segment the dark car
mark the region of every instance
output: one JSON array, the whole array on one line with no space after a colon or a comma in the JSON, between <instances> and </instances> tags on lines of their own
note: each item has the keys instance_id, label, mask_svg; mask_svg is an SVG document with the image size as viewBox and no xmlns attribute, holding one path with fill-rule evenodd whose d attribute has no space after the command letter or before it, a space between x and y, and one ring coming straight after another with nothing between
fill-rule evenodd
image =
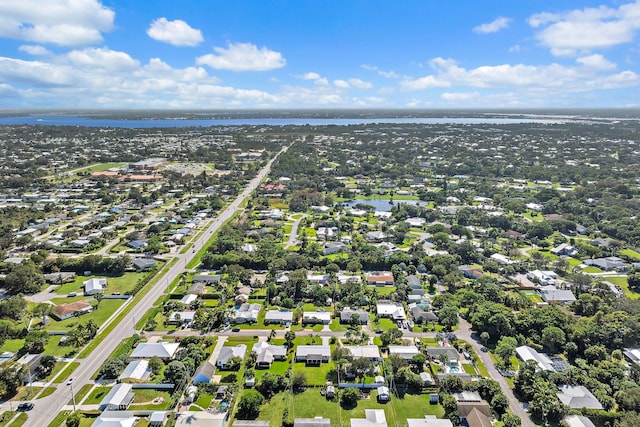
<instances>
[{"instance_id":1,"label":"dark car","mask_svg":"<svg viewBox=\"0 0 640 427\"><path fill-rule=\"evenodd\" d=\"M234 328L230 331L235 332L239 332L240 330L240 328Z\"/></svg>"},{"instance_id":2,"label":"dark car","mask_svg":"<svg viewBox=\"0 0 640 427\"><path fill-rule=\"evenodd\" d=\"M380 334L384 332L383 331L382 329L376 329L375 332L376 334Z\"/></svg>"},{"instance_id":3,"label":"dark car","mask_svg":"<svg viewBox=\"0 0 640 427\"><path fill-rule=\"evenodd\" d=\"M17 406L18 411L28 411L34 408L34 404L30 402L25 402L20 404Z\"/></svg>"}]
</instances>

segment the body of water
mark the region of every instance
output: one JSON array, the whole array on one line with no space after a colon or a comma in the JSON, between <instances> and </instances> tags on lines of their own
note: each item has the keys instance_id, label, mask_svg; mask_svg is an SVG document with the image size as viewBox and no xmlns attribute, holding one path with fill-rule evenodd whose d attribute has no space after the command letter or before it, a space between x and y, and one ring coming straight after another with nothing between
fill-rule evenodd
<instances>
[{"instance_id":1,"label":"body of water","mask_svg":"<svg viewBox=\"0 0 640 427\"><path fill-rule=\"evenodd\" d=\"M553 124L563 123L567 120L544 118L506 118L470 117L466 118L456 117L439 117L417 118L413 117L383 118L249 118L227 119L199 119L179 118L157 119L150 118L142 119L120 119L89 117L66 115L26 115L24 116L0 117L0 125L37 125L60 126L74 126L112 128L157 128L229 126L286 126L290 125L299 126L356 125L379 124L467 124L471 125L490 124L494 125L507 124L523 124L530 123Z\"/></svg>"}]
</instances>

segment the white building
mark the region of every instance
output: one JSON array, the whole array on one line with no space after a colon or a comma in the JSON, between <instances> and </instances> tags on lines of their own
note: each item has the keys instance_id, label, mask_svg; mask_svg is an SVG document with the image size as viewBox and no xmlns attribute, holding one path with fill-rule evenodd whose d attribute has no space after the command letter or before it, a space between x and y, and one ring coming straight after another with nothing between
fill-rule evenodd
<instances>
[{"instance_id":1,"label":"white building","mask_svg":"<svg viewBox=\"0 0 640 427\"><path fill-rule=\"evenodd\" d=\"M107 283L106 278L93 278L83 282L85 295L93 295L103 293L106 287Z\"/></svg>"}]
</instances>

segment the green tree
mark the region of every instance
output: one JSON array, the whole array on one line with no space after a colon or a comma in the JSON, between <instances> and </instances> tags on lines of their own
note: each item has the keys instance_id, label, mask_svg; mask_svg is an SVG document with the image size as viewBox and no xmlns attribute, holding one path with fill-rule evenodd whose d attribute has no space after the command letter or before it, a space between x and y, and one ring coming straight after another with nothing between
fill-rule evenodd
<instances>
[{"instance_id":1,"label":"green tree","mask_svg":"<svg viewBox=\"0 0 640 427\"><path fill-rule=\"evenodd\" d=\"M24 350L29 353L42 353L49 340L49 336L47 332L43 330L31 330L25 338Z\"/></svg>"},{"instance_id":2,"label":"green tree","mask_svg":"<svg viewBox=\"0 0 640 427\"><path fill-rule=\"evenodd\" d=\"M360 393L359 389L353 388L346 388L341 391L340 397L340 403L343 408L348 409L354 408L357 404L359 399Z\"/></svg>"},{"instance_id":3,"label":"green tree","mask_svg":"<svg viewBox=\"0 0 640 427\"><path fill-rule=\"evenodd\" d=\"M554 354L559 352L566 343L566 336L564 331L558 327L554 326L548 326L542 330L542 335L541 342L545 349L547 351Z\"/></svg>"},{"instance_id":4,"label":"green tree","mask_svg":"<svg viewBox=\"0 0 640 427\"><path fill-rule=\"evenodd\" d=\"M291 330L290 330L286 332L284 337L285 339L286 344L288 348L292 348L293 346L293 341L295 340L296 336L295 332Z\"/></svg>"},{"instance_id":5,"label":"green tree","mask_svg":"<svg viewBox=\"0 0 640 427\"><path fill-rule=\"evenodd\" d=\"M238 403L238 407L236 416L238 419L245 420L256 419L258 416L260 411L260 407L264 402L264 398L258 391L249 389L243 392L240 398Z\"/></svg>"},{"instance_id":6,"label":"green tree","mask_svg":"<svg viewBox=\"0 0 640 427\"><path fill-rule=\"evenodd\" d=\"M157 375L162 369L164 367L164 363L161 358L157 357L159 356L153 356L149 361L149 367L154 375Z\"/></svg>"},{"instance_id":7,"label":"green tree","mask_svg":"<svg viewBox=\"0 0 640 427\"><path fill-rule=\"evenodd\" d=\"M455 326L458 324L458 309L455 305L447 304L438 312L439 322L445 329L450 331Z\"/></svg>"},{"instance_id":8,"label":"green tree","mask_svg":"<svg viewBox=\"0 0 640 427\"><path fill-rule=\"evenodd\" d=\"M66 427L78 427L80 426L81 418L80 414L78 412L74 412L68 416L65 422Z\"/></svg>"},{"instance_id":9,"label":"green tree","mask_svg":"<svg viewBox=\"0 0 640 427\"><path fill-rule=\"evenodd\" d=\"M520 427L521 425L521 419L517 416L513 414L507 413L506 413L502 415L501 420L504 423L504 427Z\"/></svg>"},{"instance_id":10,"label":"green tree","mask_svg":"<svg viewBox=\"0 0 640 427\"><path fill-rule=\"evenodd\" d=\"M506 367L510 367L511 363L510 359L513 355L517 346L517 340L512 337L502 337L498 342L495 349L495 354L502 359Z\"/></svg>"},{"instance_id":11,"label":"green tree","mask_svg":"<svg viewBox=\"0 0 640 427\"><path fill-rule=\"evenodd\" d=\"M291 385L293 389L293 390L297 390L305 386L307 382L307 378L305 372L300 370L295 370L291 378Z\"/></svg>"},{"instance_id":12,"label":"green tree","mask_svg":"<svg viewBox=\"0 0 640 427\"><path fill-rule=\"evenodd\" d=\"M183 362L175 360L168 364L165 370L164 375L164 382L169 383L175 384L177 388L181 384L185 383L189 376L189 372Z\"/></svg>"},{"instance_id":13,"label":"green tree","mask_svg":"<svg viewBox=\"0 0 640 427\"><path fill-rule=\"evenodd\" d=\"M33 262L24 262L14 266L11 272L5 277L5 286L10 294L17 294L21 293L26 294L32 294L37 293L45 282L43 274L36 266Z\"/></svg>"}]
</instances>

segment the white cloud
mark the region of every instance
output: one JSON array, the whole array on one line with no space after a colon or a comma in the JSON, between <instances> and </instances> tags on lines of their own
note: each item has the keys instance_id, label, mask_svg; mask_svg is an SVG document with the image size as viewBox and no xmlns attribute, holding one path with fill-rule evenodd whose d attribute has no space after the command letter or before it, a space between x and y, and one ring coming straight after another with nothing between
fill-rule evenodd
<instances>
[{"instance_id":1,"label":"white cloud","mask_svg":"<svg viewBox=\"0 0 640 427\"><path fill-rule=\"evenodd\" d=\"M99 69L107 70L113 72L133 71L139 67L139 63L124 52L111 50L104 48L89 48L82 50L75 50L68 53L67 56L73 65L94 70Z\"/></svg>"},{"instance_id":2,"label":"white cloud","mask_svg":"<svg viewBox=\"0 0 640 427\"><path fill-rule=\"evenodd\" d=\"M198 46L203 40L201 30L193 28L183 20L168 21L165 17L161 17L161 18L154 20L147 31L147 34L152 38L158 41L164 42L176 46Z\"/></svg>"},{"instance_id":3,"label":"white cloud","mask_svg":"<svg viewBox=\"0 0 640 427\"><path fill-rule=\"evenodd\" d=\"M208 54L197 58L196 62L201 65L207 65L212 68L217 69L223 69L235 71L264 71L281 68L285 66L286 61L279 52L273 51L265 47L259 48L255 45L250 43L230 43L226 49L221 47L214 47L214 51L218 54Z\"/></svg>"},{"instance_id":4,"label":"white cloud","mask_svg":"<svg viewBox=\"0 0 640 427\"><path fill-rule=\"evenodd\" d=\"M369 89L373 87L373 83L367 82L357 78L352 78L348 80L349 84L359 89Z\"/></svg>"},{"instance_id":5,"label":"white cloud","mask_svg":"<svg viewBox=\"0 0 640 427\"><path fill-rule=\"evenodd\" d=\"M375 72L381 76L387 78L391 79L395 79L400 77L401 76L393 71L385 71L381 70L376 66L369 65L365 64L364 63L361 67L366 70Z\"/></svg>"},{"instance_id":6,"label":"white cloud","mask_svg":"<svg viewBox=\"0 0 640 427\"><path fill-rule=\"evenodd\" d=\"M566 66L555 63L547 65L506 64L481 66L471 69L460 67L453 59L434 58L429 63L434 73L418 78L407 78L401 82L401 87L406 90L414 91L448 87L465 87L489 89L514 89L532 91L583 92L608 88L630 87L638 85L638 75L631 71L626 71L612 75L606 73L617 66L599 55L591 55L579 59L576 66Z\"/></svg>"},{"instance_id":7,"label":"white cloud","mask_svg":"<svg viewBox=\"0 0 640 427\"><path fill-rule=\"evenodd\" d=\"M18 1L0 1L0 36L39 43L46 43L64 46L78 46L94 44L102 41L102 32L112 31L115 14L112 10L104 6L98 0L47 0L45 5L41 0L22 0Z\"/></svg>"},{"instance_id":8,"label":"white cloud","mask_svg":"<svg viewBox=\"0 0 640 427\"><path fill-rule=\"evenodd\" d=\"M511 19L504 17L498 17L493 21L489 23L482 24L473 28L473 32L484 34L497 32L508 27L510 23Z\"/></svg>"},{"instance_id":9,"label":"white cloud","mask_svg":"<svg viewBox=\"0 0 640 427\"><path fill-rule=\"evenodd\" d=\"M308 72L300 76L294 76L303 80L312 81L317 85L320 85L325 86L329 84L328 80L319 74L315 72Z\"/></svg>"},{"instance_id":10,"label":"white cloud","mask_svg":"<svg viewBox=\"0 0 640 427\"><path fill-rule=\"evenodd\" d=\"M19 47L19 50L27 53L34 56L42 56L51 55L51 52L47 49L42 46L38 45L23 45Z\"/></svg>"},{"instance_id":11,"label":"white cloud","mask_svg":"<svg viewBox=\"0 0 640 427\"><path fill-rule=\"evenodd\" d=\"M468 102L479 99L482 95L478 92L457 92L453 93L449 92L444 92L446 93L441 94L441 98L446 101L458 103L461 102Z\"/></svg>"},{"instance_id":12,"label":"white cloud","mask_svg":"<svg viewBox=\"0 0 640 427\"><path fill-rule=\"evenodd\" d=\"M559 14L542 13L531 16L528 21L531 27L540 29L535 36L542 45L550 48L553 55L560 56L573 56L583 51L608 48L633 41L635 35L640 29L640 0L632 3L622 4L617 9L604 6L593 8L578 9Z\"/></svg>"},{"instance_id":13,"label":"white cloud","mask_svg":"<svg viewBox=\"0 0 640 427\"><path fill-rule=\"evenodd\" d=\"M514 45L509 48L509 52L513 53L517 53L521 51L521 46L517 44L515 45Z\"/></svg>"},{"instance_id":14,"label":"white cloud","mask_svg":"<svg viewBox=\"0 0 640 427\"><path fill-rule=\"evenodd\" d=\"M335 86L342 89L346 89L350 88L350 86L348 82L344 80L340 80L334 80L334 82L333 82Z\"/></svg>"},{"instance_id":15,"label":"white cloud","mask_svg":"<svg viewBox=\"0 0 640 427\"><path fill-rule=\"evenodd\" d=\"M587 67L599 70L611 70L616 68L616 64L609 61L600 54L594 54L589 56L578 58L575 60L579 63Z\"/></svg>"}]
</instances>

